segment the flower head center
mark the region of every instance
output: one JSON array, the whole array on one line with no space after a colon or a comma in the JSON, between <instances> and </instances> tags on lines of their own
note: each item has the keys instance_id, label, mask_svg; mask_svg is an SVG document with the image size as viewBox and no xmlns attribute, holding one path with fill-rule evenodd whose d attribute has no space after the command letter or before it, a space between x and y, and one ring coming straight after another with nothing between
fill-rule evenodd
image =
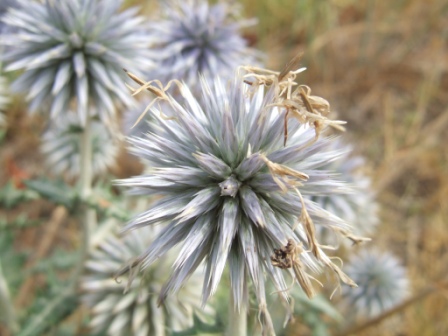
<instances>
[{"instance_id":1,"label":"flower head center","mask_svg":"<svg viewBox=\"0 0 448 336\"><path fill-rule=\"evenodd\" d=\"M241 187L241 182L236 179L233 175L232 175L227 178L227 179L220 183L219 182L219 186L221 189L221 196L228 196L235 197L238 192L240 185Z\"/></svg>"},{"instance_id":2,"label":"flower head center","mask_svg":"<svg viewBox=\"0 0 448 336\"><path fill-rule=\"evenodd\" d=\"M69 37L70 42L73 48L77 50L82 48L84 44L84 42L83 40L79 34L75 32L73 32Z\"/></svg>"}]
</instances>

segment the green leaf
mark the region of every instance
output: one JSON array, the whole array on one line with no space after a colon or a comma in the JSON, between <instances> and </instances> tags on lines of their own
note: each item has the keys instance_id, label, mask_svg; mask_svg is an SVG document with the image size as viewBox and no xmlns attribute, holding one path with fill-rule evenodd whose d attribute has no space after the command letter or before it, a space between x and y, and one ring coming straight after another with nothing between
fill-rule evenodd
<instances>
[{"instance_id":1,"label":"green leaf","mask_svg":"<svg viewBox=\"0 0 448 336\"><path fill-rule=\"evenodd\" d=\"M322 295L318 295L310 299L301 291L295 291L294 294L295 299L301 303L296 305L296 307L300 307L302 311L303 310L309 311L311 309L315 311L326 315L336 321L339 322L343 321L343 317L333 305Z\"/></svg>"},{"instance_id":2,"label":"green leaf","mask_svg":"<svg viewBox=\"0 0 448 336\"><path fill-rule=\"evenodd\" d=\"M192 336L208 334L210 335L217 334L221 334L224 328L222 322L218 317L214 325L208 324L204 322L194 314L194 322L193 326L189 329L183 331L177 332L173 332L171 336Z\"/></svg>"},{"instance_id":3,"label":"green leaf","mask_svg":"<svg viewBox=\"0 0 448 336\"><path fill-rule=\"evenodd\" d=\"M75 189L67 184L61 180L54 181L46 178L42 178L34 180L28 180L24 182L27 187L32 190L38 193L41 197L53 202L64 206L69 209L73 209L78 201L78 195Z\"/></svg>"},{"instance_id":4,"label":"green leaf","mask_svg":"<svg viewBox=\"0 0 448 336\"><path fill-rule=\"evenodd\" d=\"M94 208L98 213L106 218L115 218L121 221L128 221L131 217L130 211L126 209L123 205L123 195L117 195L110 184L104 184L98 183L94 188L91 197L86 201L90 207Z\"/></svg>"},{"instance_id":5,"label":"green leaf","mask_svg":"<svg viewBox=\"0 0 448 336\"><path fill-rule=\"evenodd\" d=\"M10 180L4 187L0 189L0 205L1 205L7 208L11 208L19 204L31 200L36 199L40 196L36 192L26 189L19 189L15 187L14 183Z\"/></svg>"}]
</instances>

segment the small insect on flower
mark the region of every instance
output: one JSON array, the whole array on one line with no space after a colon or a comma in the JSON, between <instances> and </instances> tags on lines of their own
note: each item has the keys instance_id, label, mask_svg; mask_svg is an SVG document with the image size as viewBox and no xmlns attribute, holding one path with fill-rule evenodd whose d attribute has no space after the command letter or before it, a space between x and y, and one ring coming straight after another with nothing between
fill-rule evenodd
<instances>
[{"instance_id":1,"label":"small insect on flower","mask_svg":"<svg viewBox=\"0 0 448 336\"><path fill-rule=\"evenodd\" d=\"M311 95L311 89L305 85L300 85L295 82L296 76L300 73L306 70L306 68L297 68L304 53L300 53L291 60L284 68L281 72L277 72L256 67L248 66L241 67L248 73L243 76L246 78L245 83L250 85L255 88L261 86L273 87L275 91L275 98L272 105L277 106L286 110L284 122L284 147L288 138L288 128L287 121L290 115L303 124L308 124L315 129L315 137L313 142L317 140L322 130L328 125L342 131L346 130L341 125L345 124L345 121L339 121L331 120L327 118L330 112L330 106L327 100L318 96ZM297 87L293 90L296 85Z\"/></svg>"},{"instance_id":2,"label":"small insect on flower","mask_svg":"<svg viewBox=\"0 0 448 336\"><path fill-rule=\"evenodd\" d=\"M304 252L303 248L301 244L296 244L293 239L288 239L287 244L279 249L274 249L274 253L271 257L271 262L273 266L283 269L293 268L296 278L302 288L305 292L308 297L313 297L315 293L312 286L310 282L310 277L304 270L304 266L302 262L299 257L300 254Z\"/></svg>"}]
</instances>

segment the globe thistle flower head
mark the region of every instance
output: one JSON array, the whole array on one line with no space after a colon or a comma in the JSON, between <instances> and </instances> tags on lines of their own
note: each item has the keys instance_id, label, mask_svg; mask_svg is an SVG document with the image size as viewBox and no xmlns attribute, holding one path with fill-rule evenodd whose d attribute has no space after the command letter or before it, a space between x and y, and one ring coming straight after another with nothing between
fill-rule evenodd
<instances>
[{"instance_id":1,"label":"globe thistle flower head","mask_svg":"<svg viewBox=\"0 0 448 336\"><path fill-rule=\"evenodd\" d=\"M83 127L78 115L72 111L68 113L60 116L51 122L42 137L41 150L45 157L47 165L52 172L57 175L62 175L66 174L70 177L80 176L81 158L80 149ZM91 120L89 125L91 133L92 149L92 172L96 175L103 173L114 163L118 152L118 144L111 131L105 124L95 118Z\"/></svg>"},{"instance_id":2,"label":"globe thistle flower head","mask_svg":"<svg viewBox=\"0 0 448 336\"><path fill-rule=\"evenodd\" d=\"M96 0L45 1L41 2L22 0L17 0L18 8L9 10L4 17L4 22L17 29L3 36L3 43L7 48L3 58L7 61L6 71L24 70L23 74L14 82L12 88L17 91L27 93L26 98L30 103L31 112L47 107L47 103L51 105L51 116L55 117L59 112L68 110L73 100L77 101L77 111L84 126L90 104L97 108L100 118L105 122L115 115L115 103L130 104L132 101L125 92L123 66L138 72L146 71L150 65L147 48L149 40L142 26L143 18L136 16L137 8L132 8L119 13L122 1Z\"/></svg>"},{"instance_id":3,"label":"globe thistle flower head","mask_svg":"<svg viewBox=\"0 0 448 336\"><path fill-rule=\"evenodd\" d=\"M241 29L254 23L254 20L245 20L240 18L239 9L236 5L220 1L212 6L205 0L189 0L187 1L175 1L163 5L161 16L161 20L154 21L151 26L151 32L154 42L154 56L157 65L148 78L153 79L157 78L165 83L173 79L185 81L194 92L199 88L199 77L200 73L208 79L212 79L216 76L230 77L240 64L253 64L259 55L256 51L248 47L246 41L241 35Z\"/></svg>"},{"instance_id":4,"label":"globe thistle flower head","mask_svg":"<svg viewBox=\"0 0 448 336\"><path fill-rule=\"evenodd\" d=\"M352 310L357 312L357 315L362 315L366 317L372 317L378 315L384 311L390 309L399 304L405 299L409 291L409 282L406 274L406 270L395 256L387 252L370 249L365 249L351 259L345 268L348 275L358 284L358 288L343 288L343 299L346 305Z\"/></svg>"},{"instance_id":5,"label":"globe thistle flower head","mask_svg":"<svg viewBox=\"0 0 448 336\"><path fill-rule=\"evenodd\" d=\"M338 216L343 219L352 226L352 233L357 236L367 236L373 233L378 223L378 205L375 200L374 192L371 185L371 181L369 177L363 173L362 169L365 165L365 160L359 156L352 155L352 146L348 145L342 141L335 141L330 144L331 150L342 151L342 155L327 165L320 168L324 171L336 173L338 179L345 182L350 186L350 190L345 194L341 194L328 196L318 195L311 197L311 200L315 202L328 211ZM321 238L328 244L334 244L336 236L324 229L317 232ZM340 241L346 245L351 239L344 239Z\"/></svg>"},{"instance_id":6,"label":"globe thistle flower head","mask_svg":"<svg viewBox=\"0 0 448 336\"><path fill-rule=\"evenodd\" d=\"M160 229L147 227L138 232L134 231L122 238L112 237L102 243L97 249L92 252L90 259L86 263L87 273L81 281L82 301L91 308L92 316L90 327L96 332L105 332L109 335L122 335L163 336L167 334L167 330L174 331L180 331L193 326L193 315L206 319L213 315L213 310L208 306L201 310L200 285L200 277L194 274L186 285L180 291L178 297L172 297L164 301L162 306L158 308L157 299L157 294L161 289L169 271L169 258L173 259L174 255L169 253L168 259L160 260L141 273L134 273L134 281L128 287L126 279L114 279L114 275L123 263L130 259L135 260L146 248L152 241Z\"/></svg>"},{"instance_id":7,"label":"globe thistle flower head","mask_svg":"<svg viewBox=\"0 0 448 336\"><path fill-rule=\"evenodd\" d=\"M162 223L169 223L138 260L143 268L148 267L173 246L182 244L173 272L160 294L161 303L171 292L177 292L192 272L205 260L203 292L204 303L215 292L226 265L229 265L232 295L237 309L246 305L249 278L254 285L265 334L272 332L272 322L266 307L265 288L265 272L285 297L288 286L282 273L291 271L308 294L313 294L308 271L319 271L322 266L330 267L345 282L355 285L327 256L315 239L313 224L348 229L348 224L301 196L308 195L344 192L344 185L329 178L318 169L332 160L337 153L325 151L332 138L316 137L315 131L292 118L288 123L289 141L284 145L285 111L273 105L278 97L274 88L266 93L262 86L255 90L247 85L242 77L236 76L227 88L218 77L210 86L205 79L201 82L202 95L199 102L185 85L179 85L184 100L181 104L169 95L163 96L171 108L170 118L166 118L155 109L151 109L153 121L145 137L130 139L134 154L148 163L148 174L123 180L119 184L132 187L135 193L148 196L156 194L163 197L150 208L130 221L125 230L131 230ZM142 86L150 91L156 90L148 83Z\"/></svg>"}]
</instances>

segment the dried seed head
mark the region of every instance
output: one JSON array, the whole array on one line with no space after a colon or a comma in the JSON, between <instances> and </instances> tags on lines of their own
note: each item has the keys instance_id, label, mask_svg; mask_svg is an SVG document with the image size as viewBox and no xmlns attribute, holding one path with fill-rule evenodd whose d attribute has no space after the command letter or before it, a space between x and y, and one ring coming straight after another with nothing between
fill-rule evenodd
<instances>
[{"instance_id":1,"label":"dried seed head","mask_svg":"<svg viewBox=\"0 0 448 336\"><path fill-rule=\"evenodd\" d=\"M325 127L330 126L340 130L345 130L341 125L346 123L343 121L337 121L326 118L330 113L330 106L328 102L321 97L311 95L311 89L305 85L299 85L295 82L297 74L305 70L305 68L293 69L297 64L300 57L296 57L290 62L282 72L276 72L251 66L243 66L239 68L244 72L245 83L252 85L252 91L261 86L273 87L274 95L272 105L285 109L287 112L285 118L292 117L296 119L303 124L307 124L314 128L316 136L312 141L316 141L320 133ZM285 138L284 143L286 146L287 136L287 124L285 119L285 130L284 128Z\"/></svg>"}]
</instances>

